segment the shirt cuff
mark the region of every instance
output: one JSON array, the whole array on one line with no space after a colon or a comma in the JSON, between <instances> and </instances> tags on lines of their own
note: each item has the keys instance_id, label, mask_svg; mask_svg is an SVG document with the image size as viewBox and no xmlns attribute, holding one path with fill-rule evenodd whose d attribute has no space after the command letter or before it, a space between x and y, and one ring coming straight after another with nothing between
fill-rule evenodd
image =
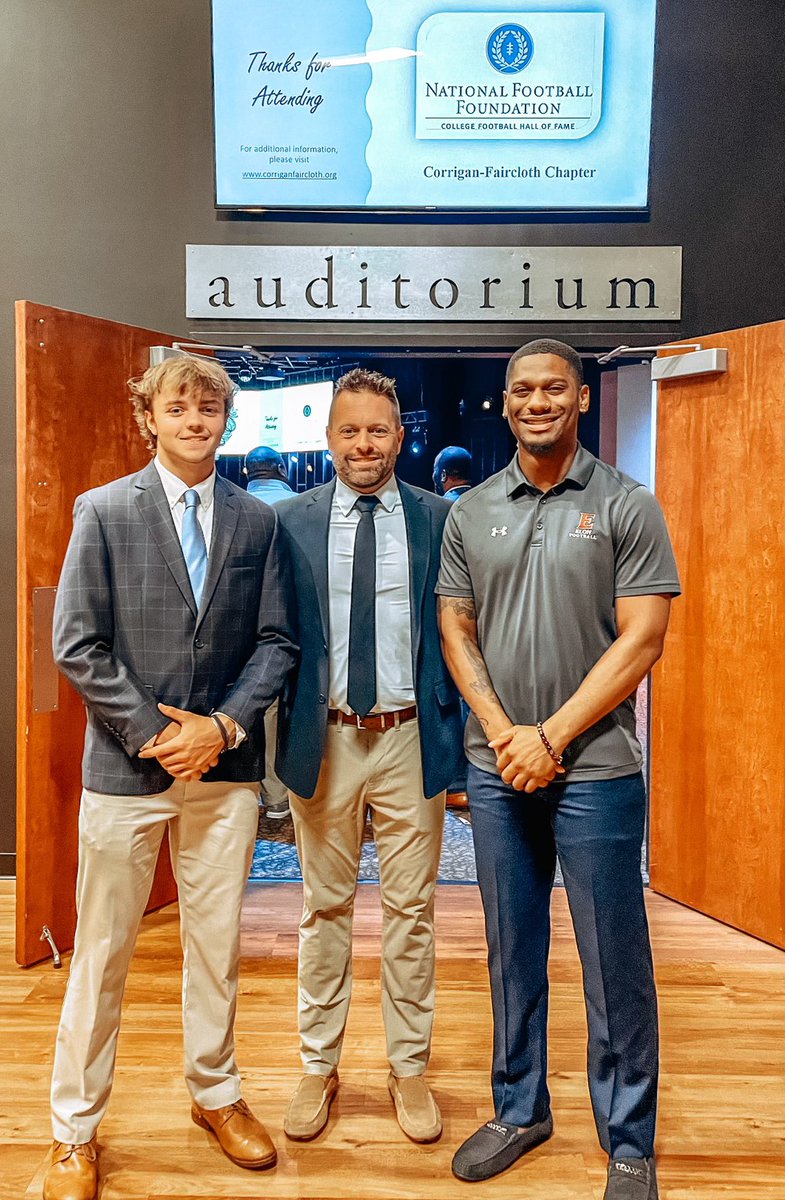
<instances>
[{"instance_id":1,"label":"shirt cuff","mask_svg":"<svg viewBox=\"0 0 785 1200\"><path fill-rule=\"evenodd\" d=\"M247 734L243 728L235 719L230 717L220 710L214 710L216 716L226 721L234 721L235 733L234 740L229 743L228 749L233 750L238 748L246 738Z\"/></svg>"}]
</instances>

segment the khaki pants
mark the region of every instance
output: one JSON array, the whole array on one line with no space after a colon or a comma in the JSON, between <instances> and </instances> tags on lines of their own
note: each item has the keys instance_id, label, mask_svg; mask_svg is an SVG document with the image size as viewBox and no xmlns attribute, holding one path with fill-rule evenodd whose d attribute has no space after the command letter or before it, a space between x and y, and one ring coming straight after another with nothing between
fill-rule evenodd
<instances>
[{"instance_id":1,"label":"khaki pants","mask_svg":"<svg viewBox=\"0 0 785 1200\"><path fill-rule=\"evenodd\" d=\"M240 1077L235 1063L233 1034L238 976L240 907L251 863L258 819L258 785L175 781L164 793L147 796L116 796L83 791L79 821L78 920L74 951L57 1039L51 1093L54 1139L76 1145L92 1138L108 1105L113 1079L123 993L139 925L148 900L161 841L168 825L172 863L178 884L183 952L183 1015L186 1083L193 1098L207 1109L234 1103L240 1096Z\"/></svg>"},{"instance_id":2,"label":"khaki pants","mask_svg":"<svg viewBox=\"0 0 785 1200\"><path fill-rule=\"evenodd\" d=\"M382 1005L389 1061L394 1073L401 1077L423 1073L429 1059L435 992L434 899L444 824L445 792L432 799L424 799L418 726L416 720L382 733L328 725L324 757L314 798L307 800L290 793L290 802L304 882L304 907L300 930L299 981L299 1022L302 1060L307 1073L328 1074L338 1066L351 994L351 952L353 908L366 814L370 810L379 861L383 923L382 946Z\"/></svg>"}]
</instances>

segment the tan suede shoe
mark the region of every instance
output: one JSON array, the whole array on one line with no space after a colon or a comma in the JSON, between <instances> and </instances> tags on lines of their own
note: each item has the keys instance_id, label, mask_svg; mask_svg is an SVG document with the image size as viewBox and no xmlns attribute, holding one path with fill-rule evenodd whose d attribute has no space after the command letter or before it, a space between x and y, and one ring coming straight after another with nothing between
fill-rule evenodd
<instances>
[{"instance_id":1,"label":"tan suede shoe","mask_svg":"<svg viewBox=\"0 0 785 1200\"><path fill-rule=\"evenodd\" d=\"M388 1089L395 1104L397 1120L401 1128L410 1139L417 1142L431 1142L438 1139L442 1132L442 1121L440 1111L430 1090L422 1075L398 1078L391 1073L388 1078Z\"/></svg>"},{"instance_id":2,"label":"tan suede shoe","mask_svg":"<svg viewBox=\"0 0 785 1200\"><path fill-rule=\"evenodd\" d=\"M43 1186L43 1200L95 1200L98 1189L98 1153L95 1136L89 1142L77 1145L65 1144L57 1141L53 1143L52 1162L46 1173Z\"/></svg>"},{"instance_id":3,"label":"tan suede shoe","mask_svg":"<svg viewBox=\"0 0 785 1200\"><path fill-rule=\"evenodd\" d=\"M288 1107L284 1120L284 1131L289 1138L296 1140L308 1140L317 1136L328 1122L330 1104L338 1089L339 1082L337 1072L326 1076L313 1074L304 1075Z\"/></svg>"},{"instance_id":4,"label":"tan suede shoe","mask_svg":"<svg viewBox=\"0 0 785 1200\"><path fill-rule=\"evenodd\" d=\"M216 1109L207 1110L192 1101L191 1117L194 1123L214 1134L223 1152L234 1164L247 1169L260 1169L272 1167L277 1159L276 1149L263 1125L259 1122L242 1099L233 1104Z\"/></svg>"}]
</instances>

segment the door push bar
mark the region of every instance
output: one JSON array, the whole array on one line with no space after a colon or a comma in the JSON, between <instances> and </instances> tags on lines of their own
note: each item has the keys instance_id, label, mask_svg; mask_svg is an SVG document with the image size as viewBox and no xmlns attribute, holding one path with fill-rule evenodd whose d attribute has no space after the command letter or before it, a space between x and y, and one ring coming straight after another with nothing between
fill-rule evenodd
<instances>
[{"instance_id":1,"label":"door push bar","mask_svg":"<svg viewBox=\"0 0 785 1200\"><path fill-rule=\"evenodd\" d=\"M52 951L53 959L53 965L55 969L59 969L63 966L61 956L52 934L48 926L44 924L39 941L47 941Z\"/></svg>"}]
</instances>

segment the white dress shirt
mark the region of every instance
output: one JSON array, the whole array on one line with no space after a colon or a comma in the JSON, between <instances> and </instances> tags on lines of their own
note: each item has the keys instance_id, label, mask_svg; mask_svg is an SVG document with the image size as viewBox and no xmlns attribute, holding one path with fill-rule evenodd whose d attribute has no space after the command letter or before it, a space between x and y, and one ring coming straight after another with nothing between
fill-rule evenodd
<instances>
[{"instance_id":1,"label":"white dress shirt","mask_svg":"<svg viewBox=\"0 0 785 1200\"><path fill-rule=\"evenodd\" d=\"M156 456L153 461L160 477L171 512L177 536L182 546L182 530L185 507L185 493L191 488L164 466ZM214 512L214 496L216 473L215 468L207 479L193 487L199 494L200 502L196 512L204 535L208 556L210 550Z\"/></svg>"},{"instance_id":2,"label":"white dress shirt","mask_svg":"<svg viewBox=\"0 0 785 1200\"><path fill-rule=\"evenodd\" d=\"M397 483L394 476L376 493L379 503L374 510L376 545L376 646L377 702L371 712L388 712L411 706L415 701L412 655L409 553L405 517ZM328 558L330 641L330 707L351 712L347 699L349 635L354 544L360 513L354 506L359 494L337 478L330 516Z\"/></svg>"},{"instance_id":3,"label":"white dress shirt","mask_svg":"<svg viewBox=\"0 0 785 1200\"><path fill-rule=\"evenodd\" d=\"M153 460L161 481L170 509L176 533L182 547L182 531L185 508L185 494L191 487L162 464L157 456ZM206 480L192 486L199 494L200 502L197 508L197 515L205 540L208 557L211 545L214 515L214 500L216 469ZM245 730L235 721L235 739L230 738L229 749L236 749L246 737ZM230 719L220 710L216 710L216 715L225 722Z\"/></svg>"}]
</instances>

